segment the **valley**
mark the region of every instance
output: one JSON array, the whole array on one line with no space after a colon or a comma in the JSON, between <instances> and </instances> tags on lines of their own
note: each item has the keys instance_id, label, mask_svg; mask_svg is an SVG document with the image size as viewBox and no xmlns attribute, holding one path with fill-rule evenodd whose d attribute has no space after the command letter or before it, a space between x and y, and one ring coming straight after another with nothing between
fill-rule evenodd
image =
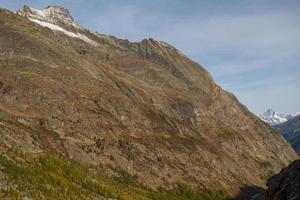
<instances>
[{"instance_id":1,"label":"valley","mask_svg":"<svg viewBox=\"0 0 300 200\"><path fill-rule=\"evenodd\" d=\"M240 195L242 188L258 187L264 190L268 179L299 158L297 154L283 136L255 115L232 94L225 91L215 83L209 72L170 44L150 38L137 42L132 42L112 36L91 32L77 23L66 8L59 6L49 6L42 10L25 6L15 13L5 9L0 9L0 187L0 199L128 199L209 200L233 199Z\"/></svg>"}]
</instances>

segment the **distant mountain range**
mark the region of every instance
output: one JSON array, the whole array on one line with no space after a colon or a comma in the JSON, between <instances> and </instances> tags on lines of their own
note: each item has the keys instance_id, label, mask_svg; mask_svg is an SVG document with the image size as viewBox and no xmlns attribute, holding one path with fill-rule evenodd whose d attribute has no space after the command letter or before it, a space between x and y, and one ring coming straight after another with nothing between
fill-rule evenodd
<instances>
[{"instance_id":1,"label":"distant mountain range","mask_svg":"<svg viewBox=\"0 0 300 200\"><path fill-rule=\"evenodd\" d=\"M299 114L291 118L287 121L283 123L272 126L281 133L290 144L291 144L298 154L300 153L300 116Z\"/></svg>"},{"instance_id":2,"label":"distant mountain range","mask_svg":"<svg viewBox=\"0 0 300 200\"><path fill-rule=\"evenodd\" d=\"M261 115L259 117L264 121L269 124L283 135L286 140L291 144L298 154L300 153L300 112L297 112L293 114L287 115L282 114L276 112L271 109L269 109Z\"/></svg>"},{"instance_id":3,"label":"distant mountain range","mask_svg":"<svg viewBox=\"0 0 300 200\"><path fill-rule=\"evenodd\" d=\"M279 113L271 109L269 109L261 115L258 116L265 122L271 125L272 126L276 125L281 124L288 121L290 119L296 116L300 115L300 112L297 112L293 114L289 114L287 115Z\"/></svg>"}]
</instances>

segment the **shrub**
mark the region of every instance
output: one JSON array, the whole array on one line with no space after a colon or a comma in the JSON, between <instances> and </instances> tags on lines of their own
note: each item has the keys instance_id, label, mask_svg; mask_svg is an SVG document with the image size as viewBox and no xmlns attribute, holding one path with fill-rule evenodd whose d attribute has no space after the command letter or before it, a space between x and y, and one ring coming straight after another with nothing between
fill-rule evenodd
<instances>
[{"instance_id":1,"label":"shrub","mask_svg":"<svg viewBox=\"0 0 300 200\"><path fill-rule=\"evenodd\" d=\"M104 148L104 141L102 139L98 138L97 137L95 144L98 149L103 150Z\"/></svg>"},{"instance_id":2,"label":"shrub","mask_svg":"<svg viewBox=\"0 0 300 200\"><path fill-rule=\"evenodd\" d=\"M114 175L107 176L103 170L108 169L107 167L101 168L92 168L85 167L69 159L50 153L44 153L37 157L30 160L30 162L17 162L7 158L6 156L0 155L0 165L3 166L3 173L6 174L16 187L12 190L8 190L2 193L13 199L23 198L25 194L31 199L59 200L70 199L94 199L100 196L116 199L125 200L136 200L140 199L149 200L225 200L229 199L225 193L208 191L201 193L196 193L184 185L179 185L176 190L168 191L154 191L144 187L137 183L137 177L129 174L125 171L118 169L113 169Z\"/></svg>"}]
</instances>

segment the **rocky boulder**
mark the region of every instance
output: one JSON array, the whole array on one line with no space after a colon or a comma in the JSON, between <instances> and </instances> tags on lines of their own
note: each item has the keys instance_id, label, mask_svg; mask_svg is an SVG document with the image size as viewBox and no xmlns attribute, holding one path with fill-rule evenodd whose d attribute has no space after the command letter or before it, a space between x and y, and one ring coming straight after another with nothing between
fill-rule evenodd
<instances>
[{"instance_id":1,"label":"rocky boulder","mask_svg":"<svg viewBox=\"0 0 300 200\"><path fill-rule=\"evenodd\" d=\"M270 178L267 183L268 190L267 191L267 200L296 200L300 199L300 160L296 160L288 167L284 169L278 174Z\"/></svg>"}]
</instances>

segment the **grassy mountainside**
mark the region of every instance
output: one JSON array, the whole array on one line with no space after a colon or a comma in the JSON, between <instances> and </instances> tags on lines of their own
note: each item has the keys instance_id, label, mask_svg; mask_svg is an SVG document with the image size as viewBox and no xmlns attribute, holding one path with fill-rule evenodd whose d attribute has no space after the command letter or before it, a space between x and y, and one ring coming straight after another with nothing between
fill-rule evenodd
<instances>
[{"instance_id":1,"label":"grassy mountainside","mask_svg":"<svg viewBox=\"0 0 300 200\"><path fill-rule=\"evenodd\" d=\"M59 154L52 149L42 150L38 143L42 140L41 135L6 116L1 113L0 122L0 139L1 143L0 168L0 199L22 199L26 198L35 199L63 199L95 199L104 200L109 199L132 200L138 199L145 200L149 199L156 200L183 200L187 199L196 200L226 200L231 198L223 191L212 190L207 188L199 192L192 191L188 186L178 184L173 190L167 190L160 188L155 190L151 189L137 181L137 177L129 174L120 168L116 168L110 165L99 165L95 166L85 165Z\"/></svg>"},{"instance_id":2,"label":"grassy mountainside","mask_svg":"<svg viewBox=\"0 0 300 200\"><path fill-rule=\"evenodd\" d=\"M43 196L57 194L59 199L66 195L77 196L78 192L82 195L90 191L92 196L103 195L101 187L108 187L108 194L114 188L124 196L111 196L115 198L125 199L128 192L133 199L153 198L162 199L151 195L172 195L165 199L190 198L183 195L195 195L184 189L183 194L178 195L178 185L186 186L196 193L202 193L208 190L225 191L231 195L238 193L241 186L248 185L264 185L266 175L275 173L298 157L288 143L275 131L256 117L231 94L224 91L214 83L210 75L203 67L192 61L170 45L150 39L135 43L108 36L91 33L85 29L79 31L97 43L97 46L38 25L9 11L0 9L0 90L1 132L0 145L2 155L1 160L2 172L24 196L31 191ZM78 180L82 177L95 177L89 170L100 166L108 169L118 169L135 178L136 186L129 184L117 186L117 182L104 182L97 193L98 184L102 179L96 179L96 184ZM85 166L80 177L67 176L69 168L76 168L71 173L82 170L79 166ZM152 192L160 190L177 191L176 195L171 192L167 194ZM71 190L63 194L60 185ZM44 174L36 176L38 172L45 170ZM86 184L97 188L84 188ZM54 172L53 179L48 176ZM23 172L31 176L22 176ZM26 182L24 189L22 180Z\"/></svg>"},{"instance_id":3,"label":"grassy mountainside","mask_svg":"<svg viewBox=\"0 0 300 200\"><path fill-rule=\"evenodd\" d=\"M228 195L221 191L213 191L207 190L200 193L195 193L187 187L179 184L176 190L168 191L161 190L155 191L139 185L135 182L135 178L123 171L106 167L107 168L86 168L71 160L59 157L54 154L48 153L43 153L37 157L23 160L17 162L9 160L6 156L0 156L0 162L5 177L1 187L0 198L22 199L26 197L33 199L104 199L110 199L133 200L137 199L172 200L182 200L186 199L195 200L221 200L230 199Z\"/></svg>"}]
</instances>

